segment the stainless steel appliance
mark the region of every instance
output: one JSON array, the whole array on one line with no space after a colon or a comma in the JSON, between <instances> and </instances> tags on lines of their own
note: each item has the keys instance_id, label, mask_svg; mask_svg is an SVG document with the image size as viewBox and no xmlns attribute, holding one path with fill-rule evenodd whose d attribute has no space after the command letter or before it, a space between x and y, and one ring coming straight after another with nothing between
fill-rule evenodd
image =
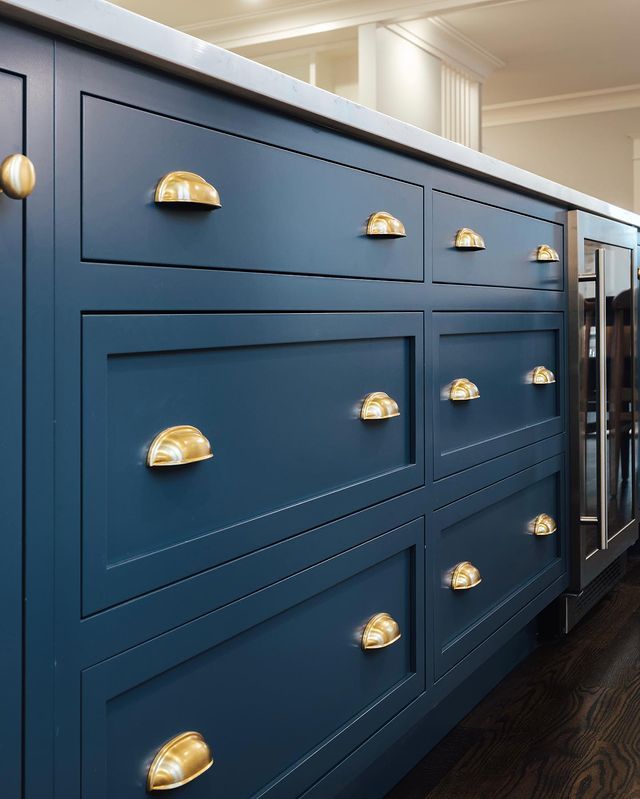
<instances>
[{"instance_id":1,"label":"stainless steel appliance","mask_svg":"<svg viewBox=\"0 0 640 799\"><path fill-rule=\"evenodd\" d=\"M637 283L637 233L636 228L574 210L569 215L569 334L572 550L572 594L565 596L565 629L569 629L619 578L622 571L619 559L638 538L637 487Z\"/></svg>"}]
</instances>

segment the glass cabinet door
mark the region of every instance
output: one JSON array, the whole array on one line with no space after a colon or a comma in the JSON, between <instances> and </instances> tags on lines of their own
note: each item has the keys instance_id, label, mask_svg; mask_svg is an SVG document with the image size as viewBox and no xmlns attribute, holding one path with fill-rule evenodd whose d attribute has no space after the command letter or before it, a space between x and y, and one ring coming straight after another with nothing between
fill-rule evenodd
<instances>
[{"instance_id":1,"label":"glass cabinet door","mask_svg":"<svg viewBox=\"0 0 640 799\"><path fill-rule=\"evenodd\" d=\"M637 537L636 506L636 451L637 429L636 402L636 268L635 229L597 218L590 231L587 216L580 214L584 234L577 243L576 278L577 304L574 321L572 358L577 366L573 376L571 413L577 417L572 420L572 429L576 432L572 446L578 450L573 460L577 473L574 477L574 515L579 542L580 589ZM605 235L590 238L589 232Z\"/></svg>"}]
</instances>

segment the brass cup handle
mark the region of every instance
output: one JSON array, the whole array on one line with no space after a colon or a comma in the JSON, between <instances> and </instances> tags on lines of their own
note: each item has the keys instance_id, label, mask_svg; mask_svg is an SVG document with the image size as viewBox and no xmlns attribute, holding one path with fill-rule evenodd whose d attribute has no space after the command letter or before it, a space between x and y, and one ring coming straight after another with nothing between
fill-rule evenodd
<instances>
[{"instance_id":1,"label":"brass cup handle","mask_svg":"<svg viewBox=\"0 0 640 799\"><path fill-rule=\"evenodd\" d=\"M361 637L361 648L366 651L386 648L396 642L401 638L401 633L400 628L396 620L386 612L375 614L367 623Z\"/></svg>"},{"instance_id":2,"label":"brass cup handle","mask_svg":"<svg viewBox=\"0 0 640 799\"><path fill-rule=\"evenodd\" d=\"M156 204L188 204L214 210L222 206L219 193L215 187L198 174L185 171L173 171L163 176L157 184L154 197Z\"/></svg>"},{"instance_id":3,"label":"brass cup handle","mask_svg":"<svg viewBox=\"0 0 640 799\"><path fill-rule=\"evenodd\" d=\"M197 778L210 768L214 762L210 748L199 732L191 731L179 734L163 745L154 758L149 768L147 776L147 788L149 792L174 789L186 784Z\"/></svg>"},{"instance_id":4,"label":"brass cup handle","mask_svg":"<svg viewBox=\"0 0 640 799\"><path fill-rule=\"evenodd\" d=\"M473 400L480 397L480 393L476 384L466 378L458 378L451 382L449 389L449 399L455 402Z\"/></svg>"},{"instance_id":5,"label":"brass cup handle","mask_svg":"<svg viewBox=\"0 0 640 799\"><path fill-rule=\"evenodd\" d=\"M486 245L482 236L470 228L464 227L458 230L455 237L454 243L455 249L476 251L486 249Z\"/></svg>"},{"instance_id":6,"label":"brass cup handle","mask_svg":"<svg viewBox=\"0 0 640 799\"><path fill-rule=\"evenodd\" d=\"M453 591L467 590L475 587L481 582L482 578L480 572L477 567L470 562L464 561L455 566L451 574L450 586Z\"/></svg>"},{"instance_id":7,"label":"brass cup handle","mask_svg":"<svg viewBox=\"0 0 640 799\"><path fill-rule=\"evenodd\" d=\"M531 377L531 382L535 385L548 385L556 382L555 374L551 370L544 366L537 366L532 370Z\"/></svg>"},{"instance_id":8,"label":"brass cup handle","mask_svg":"<svg viewBox=\"0 0 640 799\"><path fill-rule=\"evenodd\" d=\"M533 533L535 536L542 537L554 534L557 530L557 524L554 518L547 514L541 513L532 522Z\"/></svg>"},{"instance_id":9,"label":"brass cup handle","mask_svg":"<svg viewBox=\"0 0 640 799\"><path fill-rule=\"evenodd\" d=\"M363 400L360 413L360 418L364 421L378 421L392 418L400 416L400 412L398 404L394 399L384 392L374 392L367 395Z\"/></svg>"},{"instance_id":10,"label":"brass cup handle","mask_svg":"<svg viewBox=\"0 0 640 799\"><path fill-rule=\"evenodd\" d=\"M558 252L554 248L549 245L544 244L537 247L536 251L535 260L538 262L559 262L560 258Z\"/></svg>"},{"instance_id":11,"label":"brass cup handle","mask_svg":"<svg viewBox=\"0 0 640 799\"><path fill-rule=\"evenodd\" d=\"M36 173L34 165L28 157L22 154L13 154L5 158L0 165L0 192L2 192L8 197L12 199L24 199L32 193L36 184Z\"/></svg>"},{"instance_id":12,"label":"brass cup handle","mask_svg":"<svg viewBox=\"0 0 640 799\"><path fill-rule=\"evenodd\" d=\"M397 238L406 237L406 232L404 224L397 218L388 212L384 211L379 211L370 215L367 222L366 233L368 237Z\"/></svg>"},{"instance_id":13,"label":"brass cup handle","mask_svg":"<svg viewBox=\"0 0 640 799\"><path fill-rule=\"evenodd\" d=\"M199 429L190 425L178 425L164 430L157 434L149 446L147 457L147 466L152 467L165 467L180 466L212 458L213 455L210 442Z\"/></svg>"}]
</instances>

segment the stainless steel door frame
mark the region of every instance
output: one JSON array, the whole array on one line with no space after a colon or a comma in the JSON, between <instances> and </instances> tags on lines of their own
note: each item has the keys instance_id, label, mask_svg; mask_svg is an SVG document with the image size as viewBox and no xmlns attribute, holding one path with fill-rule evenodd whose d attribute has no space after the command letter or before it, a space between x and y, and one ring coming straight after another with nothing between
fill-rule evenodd
<instances>
[{"instance_id":1,"label":"stainless steel door frame","mask_svg":"<svg viewBox=\"0 0 640 799\"><path fill-rule=\"evenodd\" d=\"M637 344L638 326L637 279L636 281L638 234L637 228L578 211L570 211L568 215L568 281L569 289L568 340L570 467L571 518L571 591L578 593L638 538L637 488L638 438ZM610 537L608 527L608 460L607 445L608 425L606 307L606 245L630 250L632 277L631 287L632 351L632 374L634 423L631 462L633 487L632 516L631 522ZM596 304L597 434L597 517L580 517L581 501L582 447L580 432L581 400L580 389L580 367L581 351L580 330L579 283L594 282ZM598 524L599 548L592 552L586 552L581 528L583 524ZM585 241L605 245L595 250L595 272L587 274L585 268Z\"/></svg>"}]
</instances>

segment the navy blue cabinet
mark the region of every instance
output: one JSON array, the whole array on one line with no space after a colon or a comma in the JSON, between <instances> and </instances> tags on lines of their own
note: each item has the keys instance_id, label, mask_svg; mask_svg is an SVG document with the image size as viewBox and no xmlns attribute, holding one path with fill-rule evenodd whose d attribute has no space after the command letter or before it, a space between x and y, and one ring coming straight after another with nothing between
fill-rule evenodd
<instances>
[{"instance_id":1,"label":"navy blue cabinet","mask_svg":"<svg viewBox=\"0 0 640 799\"><path fill-rule=\"evenodd\" d=\"M0 30L0 87L6 123L0 131L1 153L27 152L37 165L37 190L23 203L0 194L4 364L4 448L15 455L1 482L5 515L1 588L4 614L0 689L4 712L0 744L9 799L133 799L146 795L149 769L159 750L181 732L198 731L215 759L175 796L333 798L365 773L385 772L366 799L377 797L534 645L526 625L566 587L566 382L565 209L282 113L93 51L5 25ZM213 204L156 201L159 182L171 171L186 171ZM413 734L412 755L389 761L384 751ZM174 428L190 432L165 439L162 466L150 453L160 434ZM389 229L366 231L370 215L389 212ZM486 248L455 246L461 228ZM363 647L363 636L373 619L373 648ZM443 700L451 695L454 709L443 718Z\"/></svg>"},{"instance_id":2,"label":"navy blue cabinet","mask_svg":"<svg viewBox=\"0 0 640 799\"><path fill-rule=\"evenodd\" d=\"M425 691L424 605L421 599L424 583L424 521L416 520L321 564L83 672L83 797L132 799L145 793L146 772L155 753L178 733L196 729L209 744L215 764L188 789L191 796L206 797L219 793L238 799L258 795L294 798L360 741ZM361 640L368 621L383 610L397 622L400 638L385 648L365 650Z\"/></svg>"},{"instance_id":3,"label":"navy blue cabinet","mask_svg":"<svg viewBox=\"0 0 640 799\"><path fill-rule=\"evenodd\" d=\"M50 730L39 730L36 718L51 720L48 713L53 697L49 680L52 659L39 660L41 639L48 629L42 618L50 614L51 598L40 593L51 576L51 470L52 410L49 377L51 373L51 306L49 300L52 254L51 161L53 145L52 112L52 76L53 42L44 36L0 24L0 98L3 108L0 129L0 164L12 156L27 156L35 166L36 187L42 191L34 191L3 170L0 180L0 339L2 343L2 388L0 392L1 436L3 464L0 494L2 517L0 572L0 705L2 712L0 755L3 764L2 793L8 799L17 799L32 788L38 791L37 763L47 766L51 741ZM36 305L33 312L25 312L27 299Z\"/></svg>"},{"instance_id":4,"label":"navy blue cabinet","mask_svg":"<svg viewBox=\"0 0 640 799\"><path fill-rule=\"evenodd\" d=\"M83 612L89 613L260 548L300 531L423 485L424 479L423 314L271 314L86 315L83 319ZM159 431L188 422L209 438L214 458L182 467L150 469L146 463L150 444ZM361 419L364 399L374 392L385 392L397 405L400 415L385 419Z\"/></svg>"},{"instance_id":5,"label":"navy blue cabinet","mask_svg":"<svg viewBox=\"0 0 640 799\"><path fill-rule=\"evenodd\" d=\"M433 321L434 379L432 394L434 413L434 476L438 478L489 460L512 450L563 431L564 379L563 315L559 313L483 313L435 312Z\"/></svg>"}]
</instances>

